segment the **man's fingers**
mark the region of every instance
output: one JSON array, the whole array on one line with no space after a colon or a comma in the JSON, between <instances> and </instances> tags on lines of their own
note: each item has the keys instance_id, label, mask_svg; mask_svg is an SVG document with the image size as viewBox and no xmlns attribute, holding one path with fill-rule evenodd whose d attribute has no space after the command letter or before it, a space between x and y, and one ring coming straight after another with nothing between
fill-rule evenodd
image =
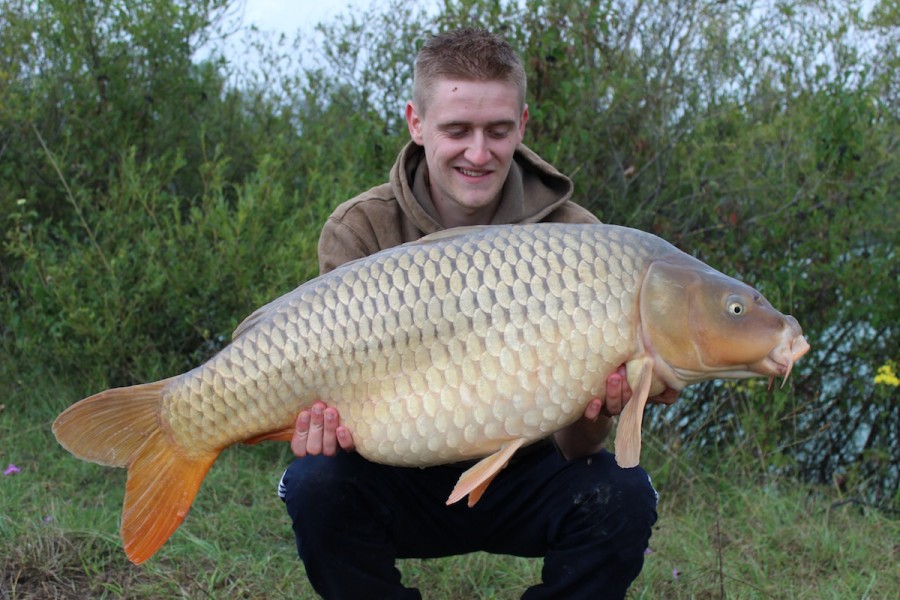
<instances>
[{"instance_id":1,"label":"man's fingers","mask_svg":"<svg viewBox=\"0 0 900 600\"><path fill-rule=\"evenodd\" d=\"M621 402L622 408L632 398L633 393L627 379L627 370L624 364L617 369L616 374L621 378Z\"/></svg>"},{"instance_id":2,"label":"man's fingers","mask_svg":"<svg viewBox=\"0 0 900 600\"><path fill-rule=\"evenodd\" d=\"M603 409L604 414L608 416L614 416L620 414L624 404L623 393L624 377L617 371L609 375L607 382L607 390L605 402Z\"/></svg>"},{"instance_id":3,"label":"man's fingers","mask_svg":"<svg viewBox=\"0 0 900 600\"><path fill-rule=\"evenodd\" d=\"M338 426L336 433L339 445L344 451L351 451L355 450L355 444L349 430L343 426Z\"/></svg>"},{"instance_id":4,"label":"man's fingers","mask_svg":"<svg viewBox=\"0 0 900 600\"><path fill-rule=\"evenodd\" d=\"M291 447L294 454L300 458L310 455L319 455L334 456L339 448L348 451L352 451L356 448L352 436L348 429L341 425L339 411L335 408L329 407L321 402L316 402L309 408L300 412L297 419L291 442Z\"/></svg>"},{"instance_id":5,"label":"man's fingers","mask_svg":"<svg viewBox=\"0 0 900 600\"><path fill-rule=\"evenodd\" d=\"M295 430L291 442L291 448L293 453L300 458L305 457L307 453L307 442L310 423L310 415L309 411L302 411L298 416L295 426Z\"/></svg>"},{"instance_id":6,"label":"man's fingers","mask_svg":"<svg viewBox=\"0 0 900 600\"><path fill-rule=\"evenodd\" d=\"M591 421L595 421L599 417L603 410L604 404L602 400L598 398L593 398L588 404L586 408L583 417Z\"/></svg>"},{"instance_id":7,"label":"man's fingers","mask_svg":"<svg viewBox=\"0 0 900 600\"><path fill-rule=\"evenodd\" d=\"M336 453L337 447L337 441L336 430L338 423L338 414L336 410L332 408L327 408L324 412L324 421L322 433L321 446L322 453L328 456L332 456Z\"/></svg>"},{"instance_id":8,"label":"man's fingers","mask_svg":"<svg viewBox=\"0 0 900 600\"><path fill-rule=\"evenodd\" d=\"M679 398L680 392L677 390L670 388L666 388L662 393L648 400L649 403L658 404L671 405Z\"/></svg>"},{"instance_id":9,"label":"man's fingers","mask_svg":"<svg viewBox=\"0 0 900 600\"><path fill-rule=\"evenodd\" d=\"M323 447L324 413L324 407L318 404L314 404L311 411L308 436L306 442L306 454L318 455L322 453Z\"/></svg>"}]
</instances>

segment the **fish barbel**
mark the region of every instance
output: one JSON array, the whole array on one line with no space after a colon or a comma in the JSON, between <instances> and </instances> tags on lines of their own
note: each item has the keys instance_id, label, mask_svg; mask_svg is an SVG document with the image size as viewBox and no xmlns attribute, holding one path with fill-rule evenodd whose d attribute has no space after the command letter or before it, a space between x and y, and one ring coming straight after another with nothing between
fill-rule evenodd
<instances>
[{"instance_id":1,"label":"fish barbel","mask_svg":"<svg viewBox=\"0 0 900 600\"><path fill-rule=\"evenodd\" d=\"M52 428L60 444L79 458L128 470L121 531L127 556L137 564L150 558L182 522L207 472L221 451L234 443L290 439L297 413L319 399L337 408L363 458L392 465L425 466L485 457L461 476L447 503L467 496L471 506L518 448L548 436L578 419L591 399L605 397L606 378L623 363L634 395L620 417L615 444L617 460L624 468L639 464L641 416L647 397L707 379L788 376L794 362L810 348L795 318L778 313L756 290L719 272L650 233L612 225L536 224L452 229L349 263L310 281L252 313L235 331L232 342L207 362L186 373L154 383L107 390L72 405L58 417Z\"/></svg>"}]
</instances>

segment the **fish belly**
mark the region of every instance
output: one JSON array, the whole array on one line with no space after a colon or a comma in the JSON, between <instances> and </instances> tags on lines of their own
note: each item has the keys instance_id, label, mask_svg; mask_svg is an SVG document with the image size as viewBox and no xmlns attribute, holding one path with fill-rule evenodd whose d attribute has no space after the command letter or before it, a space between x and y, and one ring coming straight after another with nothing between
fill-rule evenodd
<instances>
[{"instance_id":1,"label":"fish belly","mask_svg":"<svg viewBox=\"0 0 900 600\"><path fill-rule=\"evenodd\" d=\"M169 430L184 448L216 449L291 425L300 409L319 399L338 408L363 457L388 464L422 466L487 455L512 438L541 439L579 418L590 398L605 396L605 378L637 350L638 313L637 296L645 266L653 250L638 233L624 228L574 225L498 227L401 246L344 266L307 283L260 310L227 348L207 363L173 381L165 391L162 411Z\"/></svg>"}]
</instances>

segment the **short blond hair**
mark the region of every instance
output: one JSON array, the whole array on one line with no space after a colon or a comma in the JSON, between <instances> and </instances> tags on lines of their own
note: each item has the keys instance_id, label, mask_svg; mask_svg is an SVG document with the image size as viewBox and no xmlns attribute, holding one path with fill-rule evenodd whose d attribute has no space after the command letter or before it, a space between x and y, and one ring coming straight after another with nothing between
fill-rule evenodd
<instances>
[{"instance_id":1,"label":"short blond hair","mask_svg":"<svg viewBox=\"0 0 900 600\"><path fill-rule=\"evenodd\" d=\"M523 65L518 54L507 41L485 29L477 28L463 28L432 36L427 40L419 52L415 64L413 91L413 103L423 116L435 84L440 79L457 79L465 81L501 81L515 85L518 90L520 108L524 109L527 82Z\"/></svg>"}]
</instances>

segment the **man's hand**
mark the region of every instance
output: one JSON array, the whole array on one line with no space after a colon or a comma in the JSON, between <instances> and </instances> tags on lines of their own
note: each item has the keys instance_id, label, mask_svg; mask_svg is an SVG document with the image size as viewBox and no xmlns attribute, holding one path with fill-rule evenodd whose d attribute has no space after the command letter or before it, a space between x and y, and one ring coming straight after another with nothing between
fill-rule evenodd
<instances>
[{"instance_id":1,"label":"man's hand","mask_svg":"<svg viewBox=\"0 0 900 600\"><path fill-rule=\"evenodd\" d=\"M615 372L610 374L607 380L607 396L605 404L597 398L589 404L584 414L584 418L593 419L599 414L607 416L615 416L620 414L633 394L627 380L626 368L623 363ZM647 400L648 403L670 405L676 402L681 392L667 387L662 393ZM599 412L596 403L600 403Z\"/></svg>"},{"instance_id":2,"label":"man's hand","mask_svg":"<svg viewBox=\"0 0 900 600\"><path fill-rule=\"evenodd\" d=\"M340 424L340 417L336 408L330 407L318 400L307 410L301 411L298 416L291 442L291 448L295 455L301 458L306 456L323 454L327 456L332 456L336 454L338 446L346 451L352 451L355 447L350 431L344 426Z\"/></svg>"}]
</instances>

